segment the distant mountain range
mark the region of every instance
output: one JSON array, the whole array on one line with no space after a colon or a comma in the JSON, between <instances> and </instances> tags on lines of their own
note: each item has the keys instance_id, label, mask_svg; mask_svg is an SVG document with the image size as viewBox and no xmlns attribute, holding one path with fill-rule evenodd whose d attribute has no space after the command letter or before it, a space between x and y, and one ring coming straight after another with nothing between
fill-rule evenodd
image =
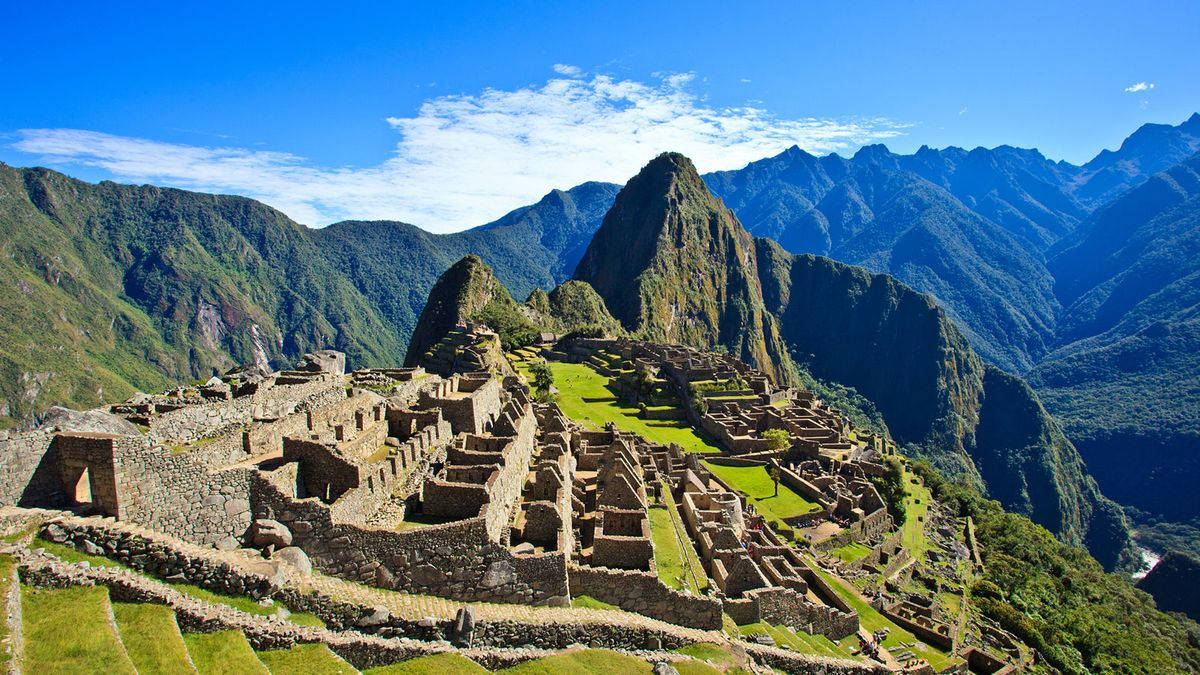
<instances>
[{"instance_id":1,"label":"distant mountain range","mask_svg":"<svg viewBox=\"0 0 1200 675\"><path fill-rule=\"evenodd\" d=\"M911 156L868 145L850 158L813 156L796 148L737 170L702 177L751 234L777 241L790 254L819 254L886 274L931 295L979 356L1006 372L1029 377L1109 493L1139 507L1183 519L1199 515L1185 488L1187 477L1196 476L1200 377L1197 376L1194 158L1200 149L1200 114L1179 125L1143 125L1115 151L1105 151L1083 166L1050 161L1035 150L923 148ZM477 254L519 300L537 288L549 290L572 276L621 187L601 182L549 193L539 202L470 231L437 236L405 223L346 221L321 230L305 229L257 201L145 186L89 184L43 169L0 168L0 274L11 291L0 300L0 418L11 425L61 401L83 407L256 359L280 367L313 347L346 351L355 366L401 362L430 289L440 274L467 254ZM674 322L655 305L652 288L626 306L604 296L626 279L581 263L581 271L620 320L648 316L646 325L669 338L715 329L719 335L743 334L729 327L747 321L757 327L740 341L720 342L755 358L763 355L820 369L811 348L804 355L781 351L779 336L802 315L773 299L762 270L721 269L694 284L717 292L717 301L694 306L691 327ZM740 235L718 242L707 254L761 261L786 259L783 251ZM780 274L818 264L802 256L769 268ZM725 227L722 210L705 200L703 208L713 227ZM979 370L981 379L1001 383L1004 373Z\"/></svg>"}]
</instances>

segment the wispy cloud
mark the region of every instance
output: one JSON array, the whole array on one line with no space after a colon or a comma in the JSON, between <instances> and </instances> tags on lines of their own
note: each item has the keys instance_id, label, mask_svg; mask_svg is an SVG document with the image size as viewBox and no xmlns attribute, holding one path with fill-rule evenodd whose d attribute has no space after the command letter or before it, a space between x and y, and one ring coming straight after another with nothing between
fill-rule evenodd
<instances>
[{"instance_id":1,"label":"wispy cloud","mask_svg":"<svg viewBox=\"0 0 1200 675\"><path fill-rule=\"evenodd\" d=\"M759 107L713 107L687 89L695 74L662 73L655 84L600 75L552 78L543 84L514 90L487 89L475 95L440 96L426 100L414 116L386 118L400 138L390 159L370 167L323 167L294 154L243 148L184 145L76 129L23 129L13 147L49 163L98 167L119 180L154 183L198 190L241 194L260 199L305 224L322 225L346 218L403 220L435 232L452 231L487 222L520 205L535 201L553 187L566 188L588 180L624 182L657 153L674 149L691 157L701 171L736 168L795 144L813 153L843 152L902 134L905 126L883 118L851 119L781 118ZM574 67L561 64L554 69L561 74L575 73Z\"/></svg>"},{"instance_id":2,"label":"wispy cloud","mask_svg":"<svg viewBox=\"0 0 1200 675\"><path fill-rule=\"evenodd\" d=\"M739 79L739 82L745 84L751 83L753 81L749 78L744 77Z\"/></svg>"},{"instance_id":3,"label":"wispy cloud","mask_svg":"<svg viewBox=\"0 0 1200 675\"><path fill-rule=\"evenodd\" d=\"M968 112L969 108L968 106L964 106L958 111L958 116L960 116L964 115Z\"/></svg>"},{"instance_id":4,"label":"wispy cloud","mask_svg":"<svg viewBox=\"0 0 1200 675\"><path fill-rule=\"evenodd\" d=\"M553 64L553 70L558 74L571 77L576 77L582 75L582 69L577 66L568 64Z\"/></svg>"},{"instance_id":5,"label":"wispy cloud","mask_svg":"<svg viewBox=\"0 0 1200 675\"><path fill-rule=\"evenodd\" d=\"M1128 93L1136 93L1150 90L1155 88L1155 84L1150 82L1141 81L1125 87L1124 91Z\"/></svg>"}]
</instances>

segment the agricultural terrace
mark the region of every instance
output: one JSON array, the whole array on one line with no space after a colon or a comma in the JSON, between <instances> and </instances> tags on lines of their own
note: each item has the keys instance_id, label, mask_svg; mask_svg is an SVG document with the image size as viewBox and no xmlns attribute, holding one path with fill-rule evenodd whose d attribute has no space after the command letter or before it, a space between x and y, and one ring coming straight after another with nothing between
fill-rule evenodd
<instances>
[{"instance_id":1,"label":"agricultural terrace","mask_svg":"<svg viewBox=\"0 0 1200 675\"><path fill-rule=\"evenodd\" d=\"M706 461L705 466L733 489L745 493L758 512L769 520L786 525L785 519L805 514L820 509L819 505L806 499L783 484L779 485L778 497L774 495L774 483L765 466L728 466Z\"/></svg>"},{"instance_id":2,"label":"agricultural terrace","mask_svg":"<svg viewBox=\"0 0 1200 675\"><path fill-rule=\"evenodd\" d=\"M654 443L663 444L677 443L687 451L701 453L718 453L720 449L699 435L686 420L646 420L638 417L638 408L621 406L612 391L608 387L609 379L586 365L552 361L547 361L554 376L554 385L558 390L557 402L563 413L575 421L597 429L603 428L606 423L612 422L620 429L637 433ZM516 362L516 366L522 373L527 375L529 361Z\"/></svg>"}]
</instances>

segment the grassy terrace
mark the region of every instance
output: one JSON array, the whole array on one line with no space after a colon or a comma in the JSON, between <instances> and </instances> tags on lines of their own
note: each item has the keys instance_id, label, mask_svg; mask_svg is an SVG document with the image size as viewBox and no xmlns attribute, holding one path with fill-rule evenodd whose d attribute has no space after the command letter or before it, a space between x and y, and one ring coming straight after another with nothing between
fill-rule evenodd
<instances>
[{"instance_id":1,"label":"grassy terrace","mask_svg":"<svg viewBox=\"0 0 1200 675\"><path fill-rule=\"evenodd\" d=\"M185 644L200 675L218 675L267 674L268 670L258 658L242 633L236 630L226 630L213 633L190 633L184 635Z\"/></svg>"},{"instance_id":2,"label":"grassy terrace","mask_svg":"<svg viewBox=\"0 0 1200 675\"><path fill-rule=\"evenodd\" d=\"M549 365L554 375L556 387L559 391L558 403L564 414L578 422L599 429L609 422L615 423L620 429L638 433L652 442L662 444L677 443L689 452L708 453L718 453L719 448L705 440L684 420L644 420L637 417L638 408L621 406L607 386L609 379L586 365L550 361ZM518 364L523 373L527 370L526 364Z\"/></svg>"},{"instance_id":3,"label":"grassy terrace","mask_svg":"<svg viewBox=\"0 0 1200 675\"><path fill-rule=\"evenodd\" d=\"M688 591L698 596L708 585L708 579L699 558L686 533L679 513L669 489L664 484L663 495L664 508L651 507L648 511L654 548L654 555L658 576L663 583L674 589Z\"/></svg>"},{"instance_id":4,"label":"grassy terrace","mask_svg":"<svg viewBox=\"0 0 1200 675\"><path fill-rule=\"evenodd\" d=\"M272 674L293 673L304 673L324 675L355 675L358 671L334 653L323 643L298 644L289 649L262 651L257 653L258 657Z\"/></svg>"},{"instance_id":5,"label":"grassy terrace","mask_svg":"<svg viewBox=\"0 0 1200 675\"><path fill-rule=\"evenodd\" d=\"M860 616L860 625L870 633L885 627L890 631L883 644L885 648L898 647L902 645L912 645L909 649L918 656L928 661L935 671L941 672L957 660L937 649L920 641L911 633L892 622L869 605L863 598L841 579L824 571L811 560L807 560L809 566L829 584ZM857 637L852 635L840 641L840 645L848 649L857 644Z\"/></svg>"},{"instance_id":6,"label":"grassy terrace","mask_svg":"<svg viewBox=\"0 0 1200 675\"><path fill-rule=\"evenodd\" d=\"M416 658L395 664L369 669L363 672L369 675L416 675L430 673L436 673L448 675L471 675L489 673L486 669L472 661L456 653L445 653Z\"/></svg>"},{"instance_id":7,"label":"grassy terrace","mask_svg":"<svg viewBox=\"0 0 1200 675\"><path fill-rule=\"evenodd\" d=\"M758 512L770 520L781 523L785 519L818 510L820 506L807 500L781 483L778 496L774 496L774 484L765 467L761 466L738 467L721 465L710 462L704 462L705 466L722 480L735 489L746 493Z\"/></svg>"},{"instance_id":8,"label":"grassy terrace","mask_svg":"<svg viewBox=\"0 0 1200 675\"><path fill-rule=\"evenodd\" d=\"M794 651L837 658L857 659L847 647L834 642L822 635L809 635L802 632L793 631L785 626L774 626L762 621L755 623L743 625L738 627L743 636L749 636L755 634L766 634L773 638L777 645L787 647Z\"/></svg>"},{"instance_id":9,"label":"grassy terrace","mask_svg":"<svg viewBox=\"0 0 1200 675\"><path fill-rule=\"evenodd\" d=\"M862 543L856 542L852 542L841 547L832 550L831 554L847 563L852 563L864 557L870 553L871 549Z\"/></svg>"},{"instance_id":10,"label":"grassy terrace","mask_svg":"<svg viewBox=\"0 0 1200 675\"><path fill-rule=\"evenodd\" d=\"M134 666L127 655L109 618L108 589L94 586L62 589L37 589L22 587L22 604L25 646L23 670L30 673L135 673Z\"/></svg>"},{"instance_id":11,"label":"grassy terrace","mask_svg":"<svg viewBox=\"0 0 1200 675\"><path fill-rule=\"evenodd\" d=\"M902 540L904 546L915 559L923 556L928 547L925 531L924 519L926 515L931 497L929 489L923 485L915 475L905 470L903 474L903 478L906 495L904 499L905 511L905 521L902 527Z\"/></svg>"},{"instance_id":12,"label":"grassy terrace","mask_svg":"<svg viewBox=\"0 0 1200 675\"><path fill-rule=\"evenodd\" d=\"M174 614L170 608L162 605L134 603L111 603L122 644L138 672L170 674L174 673L183 674L195 672L189 664L187 649L178 628Z\"/></svg>"}]
</instances>

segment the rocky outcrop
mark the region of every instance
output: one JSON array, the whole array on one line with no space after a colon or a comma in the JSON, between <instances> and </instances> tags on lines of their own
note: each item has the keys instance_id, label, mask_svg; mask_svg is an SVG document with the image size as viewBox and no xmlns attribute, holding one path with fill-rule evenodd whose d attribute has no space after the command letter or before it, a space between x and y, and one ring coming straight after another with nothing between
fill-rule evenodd
<instances>
[{"instance_id":1,"label":"rocky outcrop","mask_svg":"<svg viewBox=\"0 0 1200 675\"><path fill-rule=\"evenodd\" d=\"M118 435L137 435L141 433L137 427L125 419L100 410L78 411L59 406L52 406L43 416L39 430L57 432L77 432L100 433Z\"/></svg>"}]
</instances>

